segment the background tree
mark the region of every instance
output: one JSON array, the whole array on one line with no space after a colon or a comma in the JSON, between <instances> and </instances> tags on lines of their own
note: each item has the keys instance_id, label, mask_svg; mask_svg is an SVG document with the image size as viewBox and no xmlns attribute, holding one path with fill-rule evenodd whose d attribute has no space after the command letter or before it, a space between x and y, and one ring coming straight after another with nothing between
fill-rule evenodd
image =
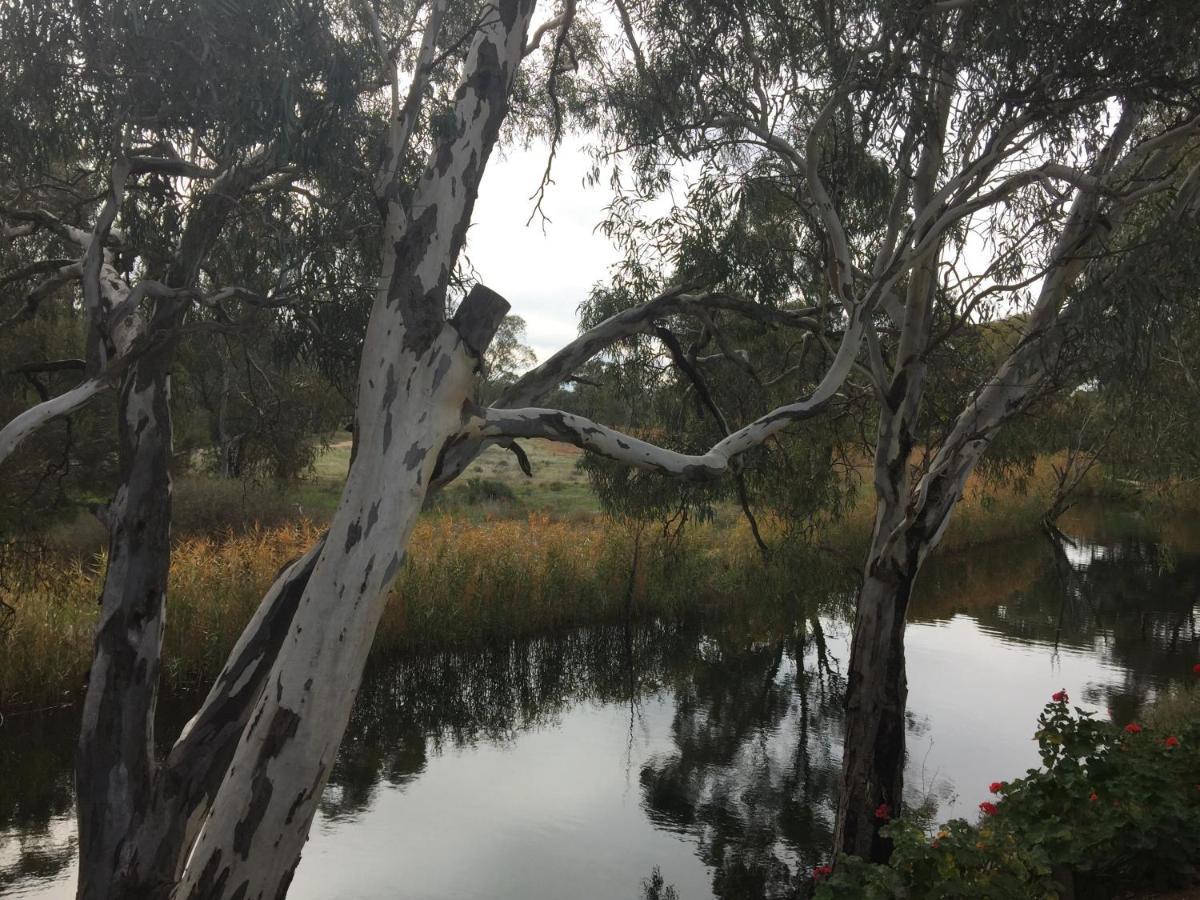
<instances>
[{"instance_id":1,"label":"background tree","mask_svg":"<svg viewBox=\"0 0 1200 900\"><path fill-rule=\"evenodd\" d=\"M607 150L623 149L630 162L617 176L629 196L620 210L632 276L651 286L668 283L691 246L713 241L714 229L687 213L651 217L640 212L663 194L678 166L693 172L686 208L723 196L724 222L764 183L773 184L794 210L794 233L779 241L775 258L796 266L787 279L797 301L824 308L845 337L862 325L849 392L870 395L878 413L871 446L877 513L859 601L848 687L846 755L840 797L837 849L879 858L887 855L875 809L901 804L904 751L904 616L921 563L939 543L969 479L1010 420L1055 389L1073 389L1089 377L1084 336L1113 329L1109 319L1147 323L1149 310L1118 285L1147 253L1122 225L1133 215L1182 234L1194 219L1197 174L1187 155L1198 134L1194 30L1175 28L1195 11L1174 4L1086 3L1048 10L1019 4L795 3L780 4L620 2L616 6L627 37L623 57L603 72ZM1022 314L990 366L969 333L985 321ZM1177 282L1147 267L1158 291Z\"/></svg>"}]
</instances>

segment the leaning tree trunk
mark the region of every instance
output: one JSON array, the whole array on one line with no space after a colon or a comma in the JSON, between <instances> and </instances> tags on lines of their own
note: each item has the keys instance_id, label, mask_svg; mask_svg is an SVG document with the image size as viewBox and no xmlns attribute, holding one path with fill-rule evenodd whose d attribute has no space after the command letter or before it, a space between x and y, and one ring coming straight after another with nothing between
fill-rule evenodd
<instances>
[{"instance_id":1,"label":"leaning tree trunk","mask_svg":"<svg viewBox=\"0 0 1200 900\"><path fill-rule=\"evenodd\" d=\"M120 159L113 169L112 193L86 246L82 282L89 319L89 367L95 368L106 353L109 361L132 358L135 342L145 348L121 373L118 409L120 472L118 488L102 515L109 529L109 552L76 761L80 852L77 896L91 900L164 896L181 850L165 843L166 824L183 813L182 806L163 803L164 785L171 780L156 756L154 730L169 567L173 439L170 405L170 372L181 323L204 260L242 195L277 164L276 149L270 148L229 170L196 199L164 283L144 281L131 289L112 268L103 245L121 203L129 162ZM145 320L137 310L139 296L155 297L154 310Z\"/></svg>"},{"instance_id":2,"label":"leaning tree trunk","mask_svg":"<svg viewBox=\"0 0 1200 900\"><path fill-rule=\"evenodd\" d=\"M460 430L481 355L507 310L507 304L486 290L476 290L450 323L443 316L448 279L462 245L482 172L504 116L533 6L532 0L499 0L474 39L458 94L452 132L435 152L405 212L396 190L389 191L383 271L363 347L358 391L356 453L339 506L276 654L255 659L245 677L254 683L253 714L212 797L175 896L188 898L277 897L286 893L344 731L374 634L443 446Z\"/></svg>"},{"instance_id":3,"label":"leaning tree trunk","mask_svg":"<svg viewBox=\"0 0 1200 900\"><path fill-rule=\"evenodd\" d=\"M472 292L450 323L445 318L446 289L466 232L482 172L503 122L534 0L494 0L469 51L452 121L406 206L397 180L385 185L386 222L382 273L363 348L358 393L356 455L329 533L310 552L281 572L198 712L163 761L153 755L153 717L169 551L170 439L166 348L130 371L122 390L123 482L111 507L113 539L79 757L81 860L79 896L167 898L282 897L287 889L344 730L378 620L442 449L461 427L482 353L509 306L483 287ZM239 192L220 180L184 234L170 284L187 290ZM260 166L233 171L241 191L262 174ZM179 317L181 306L164 304L154 318Z\"/></svg>"}]
</instances>

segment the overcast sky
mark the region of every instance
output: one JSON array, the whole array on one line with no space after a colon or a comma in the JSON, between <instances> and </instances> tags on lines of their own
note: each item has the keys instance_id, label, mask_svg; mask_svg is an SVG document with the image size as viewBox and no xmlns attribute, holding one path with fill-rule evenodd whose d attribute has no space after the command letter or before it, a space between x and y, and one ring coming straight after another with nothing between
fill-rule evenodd
<instances>
[{"instance_id":1,"label":"overcast sky","mask_svg":"<svg viewBox=\"0 0 1200 900\"><path fill-rule=\"evenodd\" d=\"M542 207L551 221L543 225L536 219L526 226L533 204L530 197L537 188L546 162L546 146L540 143L529 150L509 149L504 156L494 155L486 168L468 237L467 253L481 281L510 301L513 313L526 320L528 341L541 361L577 335L577 308L595 282L605 279L618 254L605 236L593 230L603 220L611 192L606 182L591 188L582 184L590 165L581 137L567 136L556 157L553 173L555 184L550 187Z\"/></svg>"}]
</instances>

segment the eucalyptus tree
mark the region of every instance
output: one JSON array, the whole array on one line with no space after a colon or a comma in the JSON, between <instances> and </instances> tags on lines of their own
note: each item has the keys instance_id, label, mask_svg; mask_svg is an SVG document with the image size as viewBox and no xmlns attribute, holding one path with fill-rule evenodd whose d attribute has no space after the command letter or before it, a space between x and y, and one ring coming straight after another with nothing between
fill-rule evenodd
<instances>
[{"instance_id":1,"label":"eucalyptus tree","mask_svg":"<svg viewBox=\"0 0 1200 900\"><path fill-rule=\"evenodd\" d=\"M820 64L826 45L785 22L753 24L760 7L723 22L724 31L784 40L756 65L738 60L738 78L774 79L799 52L819 65L751 103L793 98L786 122L810 134L805 151L767 129L774 119L710 113L725 96L704 67L684 68L670 84L706 88L660 105L656 79L653 109L692 110L733 143L766 145L760 158L815 224L826 248L829 291L811 303L774 305L683 281L589 326L575 341L513 382L489 408L475 402L476 374L509 304L480 285L450 314L448 296L485 168L510 108L542 77L552 98L590 34L570 0L532 30L533 0L395 7L267 4L245 11L258 28L246 30L227 6L3 8L16 84L33 85L43 67L66 73L15 106L20 145L37 150L1 209L6 237L41 277L21 315L77 290L87 323L84 374L80 383L18 414L0 432L0 461L40 427L116 386L121 481L108 511L110 554L78 757L81 897L241 897L285 894L347 722L370 644L425 494L456 476L484 446L531 436L566 441L639 468L699 481L735 470L743 454L829 408L858 366L866 369L884 401L879 441L881 506L851 672L844 847L862 843L862 805L895 789L902 741L901 612L918 563L940 536L957 493L992 431L1036 387L1064 333L1066 293L1088 263L1076 256L1142 197L1171 187L1173 154L1194 135L1196 122L1178 126L1174 82L1162 74L1147 87L1121 66L1065 56L1083 69L1027 84L1024 58L1008 59L971 8L859 11L818 28L836 61ZM278 574L190 724L160 759L153 732L169 552L171 446L169 384L172 352L196 305L276 303L284 292L216 281L206 268L244 204L292 187L311 202L345 205L320 179L322 158L372 190L383 224L374 225L377 281L358 355L353 463L328 533ZM819 333L832 309L838 321L823 367L794 399L725 434L705 452L679 453L537 402L615 343L684 318L705 322L715 311ZM925 345L932 340L933 309L980 285L934 287L935 261L972 215L1003 199L1023 211L1047 182L1077 189L1069 215L1052 206L1036 222L1066 221L1059 247L1040 259L1048 274L1026 338L943 444L905 509L895 491L907 488ZM901 173L882 201L851 216L826 185L827 158L847 144L859 168ZM1124 103L1120 120L1090 163L1027 165L1043 146L1066 156L1112 97ZM84 86L95 95L76 132L39 146L36 124L58 119ZM364 133L380 88L385 99L381 164L364 163ZM849 142L849 109L876 94L870 141ZM82 164L87 188L58 206L61 158ZM141 183L175 178L163 204L132 202ZM950 96L963 79L969 98L997 97L987 114ZM976 90L994 66L1007 73L1006 92ZM1162 107L1168 125L1152 137L1142 113ZM1010 265L1031 240L1020 232L1004 245ZM844 61L838 48L850 41L867 49ZM979 128L949 129L951 110ZM645 72L655 59L638 48L634 68ZM220 115L231 95L239 98L234 122ZM960 161L959 173L942 182L949 159ZM883 209L883 239L869 222ZM1138 63L1169 65L1167 52ZM879 244L865 260L859 242Z\"/></svg>"},{"instance_id":2,"label":"eucalyptus tree","mask_svg":"<svg viewBox=\"0 0 1200 900\"><path fill-rule=\"evenodd\" d=\"M1200 131L1196 10L1190 3L1082 2L1050 8L1019 3L799 2L768 3L614 0L627 39L623 57L604 71L608 144L629 156L624 212L633 268L648 284L674 277L684 249L713 237L683 216L642 215L646 201L661 198L677 165L692 177L688 200L725 195L730 211L751 186L770 183L794 208L791 239L779 241L778 254L810 262L794 279L791 301L835 310L855 370L841 388L851 396L869 392L878 411L872 444L876 514L859 594L847 693L847 718L836 849L878 858L888 853L878 829L901 804L905 722L904 617L921 565L941 540L971 477L1010 421L1049 390L1077 385L1089 375L1079 336L1119 316L1145 317L1145 293L1118 289L1141 252L1122 224L1138 216L1154 217L1156 234L1194 230L1200 181L1194 153ZM971 326L1020 313L995 365L971 378L971 368L951 364L956 343ZM657 266L647 262L646 246L660 251ZM764 372L775 360L754 362Z\"/></svg>"},{"instance_id":3,"label":"eucalyptus tree","mask_svg":"<svg viewBox=\"0 0 1200 900\"><path fill-rule=\"evenodd\" d=\"M552 79L574 17L573 3L530 34L531 0L503 0L459 6L438 2L405 10L320 4L274 6L264 1L251 7L112 4L65 9L9 4L3 7L11 180L2 205L6 257L18 265L8 283L29 285L5 324L27 321L52 304L83 311L82 380L16 414L0 431L0 461L38 430L115 388L119 486L103 515L112 535L77 760L81 897L231 897L285 894L348 718L371 639L424 496L433 484L448 479L487 442L545 432L680 475L720 473L739 452L827 402L851 362L846 351L818 394L734 434L703 458L676 455L551 410L484 410L470 402L476 371L508 304L483 287L475 287L450 318L447 297L483 172L508 110L522 61L551 33L558 36L543 52ZM355 456L327 537L279 574L194 718L164 756L157 755L154 728L168 572L172 449L170 377L176 347L189 328L213 326L195 307L215 309L218 327L236 305L273 306L286 296L287 255L269 256L254 273L231 265L245 219L295 214L281 194L345 209L337 183L355 172L384 218L375 228L377 285L358 356ZM658 317L740 301L670 289L635 311L602 323L503 392L508 401L530 402L556 386L606 344L650 327ZM372 166L364 134L383 90L381 163ZM458 89L448 97L438 79L458 69Z\"/></svg>"}]
</instances>

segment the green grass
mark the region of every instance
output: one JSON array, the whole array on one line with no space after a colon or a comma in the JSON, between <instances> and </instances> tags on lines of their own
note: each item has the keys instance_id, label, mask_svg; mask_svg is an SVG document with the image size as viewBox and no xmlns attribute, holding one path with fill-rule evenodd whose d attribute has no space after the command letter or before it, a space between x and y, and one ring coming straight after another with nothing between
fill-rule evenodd
<instances>
[{"instance_id":1,"label":"green grass","mask_svg":"<svg viewBox=\"0 0 1200 900\"><path fill-rule=\"evenodd\" d=\"M565 518L600 513L600 507L584 473L576 465L582 451L574 447L541 440L529 440L524 445L534 476L525 476L512 452L495 446L485 449L465 472L432 501L438 509L475 518L494 517L523 517L534 512ZM311 474L296 484L278 491L293 508L315 521L326 520L336 508L349 465L351 444L348 439L334 440L318 457ZM506 502L472 503L466 500L468 484L472 479L497 482L510 490L514 500ZM187 476L180 481L182 485L204 476ZM268 496L271 490L259 489Z\"/></svg>"},{"instance_id":2,"label":"green grass","mask_svg":"<svg viewBox=\"0 0 1200 900\"><path fill-rule=\"evenodd\" d=\"M544 513L555 517L570 518L600 512L600 507L584 473L576 465L582 452L574 447L541 440L530 440L523 444L534 474L531 479L522 472L516 458L510 451L495 446L487 448L456 481L445 490L444 504L457 510L467 512L462 501L467 489L467 482L472 478L492 480L507 486L515 495L515 502L508 512L522 516L530 512ZM487 510L492 514L505 513L504 509Z\"/></svg>"}]
</instances>

